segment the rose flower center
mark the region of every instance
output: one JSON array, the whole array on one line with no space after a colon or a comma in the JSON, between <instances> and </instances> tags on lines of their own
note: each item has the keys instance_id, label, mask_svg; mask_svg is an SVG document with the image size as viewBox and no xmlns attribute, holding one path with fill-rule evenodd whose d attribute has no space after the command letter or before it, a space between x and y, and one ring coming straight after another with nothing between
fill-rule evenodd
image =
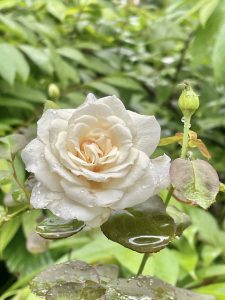
<instances>
[{"instance_id":1,"label":"rose flower center","mask_svg":"<svg viewBox=\"0 0 225 300\"><path fill-rule=\"evenodd\" d=\"M87 163L92 165L91 169L94 171L100 171L99 166L105 164L110 163L113 158L116 158L117 151L117 147L112 145L112 141L111 138L106 130L100 128L96 128L92 130L85 136L85 137L80 140L80 143L79 148L75 146L75 151L74 155Z\"/></svg>"}]
</instances>

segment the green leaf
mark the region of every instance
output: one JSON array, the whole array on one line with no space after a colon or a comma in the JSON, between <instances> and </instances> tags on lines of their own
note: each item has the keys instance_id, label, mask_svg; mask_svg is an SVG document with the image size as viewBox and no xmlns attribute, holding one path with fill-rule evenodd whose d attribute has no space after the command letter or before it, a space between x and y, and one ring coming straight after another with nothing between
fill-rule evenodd
<instances>
[{"instance_id":1,"label":"green leaf","mask_svg":"<svg viewBox=\"0 0 225 300\"><path fill-rule=\"evenodd\" d=\"M53 265L49 267L32 280L31 284L31 288L33 292L39 296L45 296L51 290L55 287L61 284L74 283L85 284L86 281L91 281L95 283L99 283L99 276L94 268L90 266L84 262L80 261L71 261L63 264L59 264Z\"/></svg>"},{"instance_id":2,"label":"green leaf","mask_svg":"<svg viewBox=\"0 0 225 300\"><path fill-rule=\"evenodd\" d=\"M119 273L119 269L117 265L105 264L106 265L103 264L99 265L95 265L94 267L96 271L100 277L100 281L106 283L107 283L118 278Z\"/></svg>"},{"instance_id":3,"label":"green leaf","mask_svg":"<svg viewBox=\"0 0 225 300\"><path fill-rule=\"evenodd\" d=\"M88 64L88 62L83 54L79 50L72 48L65 47L57 49L57 53L58 53L63 56L67 58L71 59L77 62L77 63Z\"/></svg>"},{"instance_id":4,"label":"green leaf","mask_svg":"<svg viewBox=\"0 0 225 300\"><path fill-rule=\"evenodd\" d=\"M90 87L96 91L100 91L103 95L107 94L110 95L114 95L119 96L119 94L118 90L111 86L111 85L98 81L91 81L93 82L88 82L86 85L87 88Z\"/></svg>"},{"instance_id":5,"label":"green leaf","mask_svg":"<svg viewBox=\"0 0 225 300\"><path fill-rule=\"evenodd\" d=\"M210 266L215 259L220 255L222 251L221 249L211 245L206 245L208 244L204 245L203 246L201 250L201 254L202 260L205 266Z\"/></svg>"},{"instance_id":6,"label":"green leaf","mask_svg":"<svg viewBox=\"0 0 225 300\"><path fill-rule=\"evenodd\" d=\"M16 67L11 59L10 55L10 52L8 52L8 48L12 49L11 48L11 47L5 44L0 44L0 74L4 80L5 80L10 84L12 85L14 82L16 74Z\"/></svg>"},{"instance_id":7,"label":"green leaf","mask_svg":"<svg viewBox=\"0 0 225 300\"><path fill-rule=\"evenodd\" d=\"M160 279L174 285L176 285L177 281L178 281L180 268L178 259L177 258L173 251L167 248L166 248L161 251L153 255L149 258L149 262L146 266L143 273L145 275L150 275L155 276Z\"/></svg>"},{"instance_id":8,"label":"green leaf","mask_svg":"<svg viewBox=\"0 0 225 300\"><path fill-rule=\"evenodd\" d=\"M190 204L195 204L200 206L206 210L211 204L215 202L216 195L219 191L219 179L217 174L215 170L208 162L198 159L191 161L186 160L179 158L172 162L170 171L171 177L171 183L175 189L173 195L181 201Z\"/></svg>"},{"instance_id":9,"label":"green leaf","mask_svg":"<svg viewBox=\"0 0 225 300\"><path fill-rule=\"evenodd\" d=\"M195 289L196 292L203 293L207 293L216 297L217 300L224 300L225 298L225 282L221 282L223 283L217 283L206 285L197 289Z\"/></svg>"},{"instance_id":10,"label":"green leaf","mask_svg":"<svg viewBox=\"0 0 225 300\"><path fill-rule=\"evenodd\" d=\"M67 86L67 85L70 80L74 83L79 83L80 79L79 80L79 76L75 68L62 59L60 56L55 53L53 53L53 62L55 69L57 75L59 79L64 87Z\"/></svg>"},{"instance_id":11,"label":"green leaf","mask_svg":"<svg viewBox=\"0 0 225 300\"><path fill-rule=\"evenodd\" d=\"M218 82L224 82L225 75L225 71L223 67L223 66L225 62L225 55L224 51L225 43L225 37L224 39L225 33L225 22L224 22L221 27L218 34L217 33L215 44L213 51L212 60L215 77L216 78Z\"/></svg>"},{"instance_id":12,"label":"green leaf","mask_svg":"<svg viewBox=\"0 0 225 300\"><path fill-rule=\"evenodd\" d=\"M143 91L143 87L135 80L129 77L124 77L126 76L117 75L119 76L115 76L105 77L103 80L103 81L114 86L127 89L130 90L139 90Z\"/></svg>"},{"instance_id":13,"label":"green leaf","mask_svg":"<svg viewBox=\"0 0 225 300\"><path fill-rule=\"evenodd\" d=\"M144 299L146 296L146 299L163 300L171 299L172 300L215 300L215 298L211 296L204 295L200 295L184 289L177 288L162 281L156 278L152 277L147 277L141 276L143 277L138 277L130 279L119 279L109 284L106 294L107 299L110 300L135 299Z\"/></svg>"},{"instance_id":14,"label":"green leaf","mask_svg":"<svg viewBox=\"0 0 225 300\"><path fill-rule=\"evenodd\" d=\"M32 46L26 45L20 45L20 49L29 57L32 62L40 68L40 69L49 74L52 74L53 70L52 64L51 64L49 55L46 51L46 49L42 49L36 48Z\"/></svg>"},{"instance_id":15,"label":"green leaf","mask_svg":"<svg viewBox=\"0 0 225 300\"><path fill-rule=\"evenodd\" d=\"M21 229L19 230L15 236L7 246L3 253L3 258L6 262L7 267L10 273L19 274L22 276L27 276L31 279L29 276L31 274L35 275L34 273L38 271L40 272L41 268L48 265L48 264L53 263L53 259L50 253L48 252L32 255L26 248L26 241Z\"/></svg>"},{"instance_id":16,"label":"green leaf","mask_svg":"<svg viewBox=\"0 0 225 300\"><path fill-rule=\"evenodd\" d=\"M11 160L11 155L10 146L5 138L0 138L0 155L1 159Z\"/></svg>"},{"instance_id":17,"label":"green leaf","mask_svg":"<svg viewBox=\"0 0 225 300\"><path fill-rule=\"evenodd\" d=\"M47 5L47 11L51 14L56 18L61 21L63 21L65 17L66 9L67 11L66 7L61 1L57 0L48 0Z\"/></svg>"},{"instance_id":18,"label":"green leaf","mask_svg":"<svg viewBox=\"0 0 225 300\"><path fill-rule=\"evenodd\" d=\"M13 86L11 86L5 82L0 82L0 88L2 92L3 93L16 98L20 98L22 100L14 100L18 102L26 100L30 102L40 103L44 102L45 96L46 95L39 90L38 90L27 85L16 83L15 82ZM8 99L6 99L6 105Z\"/></svg>"},{"instance_id":19,"label":"green leaf","mask_svg":"<svg viewBox=\"0 0 225 300\"><path fill-rule=\"evenodd\" d=\"M190 217L186 214L182 212L177 208L174 206L168 206L167 208L167 212L173 219L175 223L176 227L176 236L181 236L184 230L191 224L191 220Z\"/></svg>"},{"instance_id":20,"label":"green leaf","mask_svg":"<svg viewBox=\"0 0 225 300\"><path fill-rule=\"evenodd\" d=\"M196 268L199 258L196 249L191 247L186 239L181 239L177 245L179 247L178 251L174 250L174 254L176 254L176 256L179 262L181 268L187 272L191 275L193 279L196 279L196 275L195 272Z\"/></svg>"},{"instance_id":21,"label":"green leaf","mask_svg":"<svg viewBox=\"0 0 225 300\"><path fill-rule=\"evenodd\" d=\"M44 105L44 110L42 111L45 111L49 109L55 109L53 110L58 109L60 108L58 104L56 102L49 100L45 100Z\"/></svg>"},{"instance_id":22,"label":"green leaf","mask_svg":"<svg viewBox=\"0 0 225 300\"><path fill-rule=\"evenodd\" d=\"M18 203L24 203L26 198L26 196L23 190L24 189L19 188L14 190L13 189L12 196L13 200Z\"/></svg>"},{"instance_id":23,"label":"green leaf","mask_svg":"<svg viewBox=\"0 0 225 300\"><path fill-rule=\"evenodd\" d=\"M0 234L0 253L1 257L4 250L8 244L14 236L16 233L21 223L21 219L19 217L15 217L6 223L1 227Z\"/></svg>"},{"instance_id":24,"label":"green leaf","mask_svg":"<svg viewBox=\"0 0 225 300\"><path fill-rule=\"evenodd\" d=\"M83 283L72 283L70 282L56 286L55 286L51 289L49 291L46 296L46 300L66 300L70 299L77 300L98 300L102 299L101 297L105 295L105 288L98 284L90 281L91 282Z\"/></svg>"},{"instance_id":25,"label":"green leaf","mask_svg":"<svg viewBox=\"0 0 225 300\"><path fill-rule=\"evenodd\" d=\"M94 56L88 55L86 57L86 62L82 61L81 63L87 68L92 70L99 74L103 74L106 75L111 73L115 70L101 59Z\"/></svg>"},{"instance_id":26,"label":"green leaf","mask_svg":"<svg viewBox=\"0 0 225 300\"><path fill-rule=\"evenodd\" d=\"M55 216L50 216L52 217L47 218L39 224L38 225L36 229L37 233L41 235L43 237L47 239L58 239L68 237L73 235L77 233L82 230L85 226L84 222L76 220L68 221L65 220Z\"/></svg>"},{"instance_id":27,"label":"green leaf","mask_svg":"<svg viewBox=\"0 0 225 300\"><path fill-rule=\"evenodd\" d=\"M0 73L3 78L10 84L13 84L14 82L15 77L16 73L21 77L23 81L26 81L29 75L29 66L21 52L11 45L7 44L0 44Z\"/></svg>"},{"instance_id":28,"label":"green leaf","mask_svg":"<svg viewBox=\"0 0 225 300\"><path fill-rule=\"evenodd\" d=\"M114 211L108 220L101 227L101 229L107 238L135 251L142 253L152 253L157 252L164 248L171 240L174 236L176 228L173 220L166 212L165 206L162 200L157 196L151 198L147 201L134 207L123 210Z\"/></svg>"},{"instance_id":29,"label":"green leaf","mask_svg":"<svg viewBox=\"0 0 225 300\"><path fill-rule=\"evenodd\" d=\"M208 266L200 269L197 273L198 278L203 279L213 278L218 277L225 276L225 264L213 264L215 265Z\"/></svg>"},{"instance_id":30,"label":"green leaf","mask_svg":"<svg viewBox=\"0 0 225 300\"><path fill-rule=\"evenodd\" d=\"M19 150L23 149L27 143L27 140L24 135L20 134L14 134L10 135L0 138L0 152L1 158L8 159L6 160L11 160L12 156L16 154Z\"/></svg>"},{"instance_id":31,"label":"green leaf","mask_svg":"<svg viewBox=\"0 0 225 300\"><path fill-rule=\"evenodd\" d=\"M28 237L31 232L36 229L38 218L39 220L42 216L42 214L41 210L36 209L34 210L30 210L23 214L22 217L22 222L23 230L25 237Z\"/></svg>"},{"instance_id":32,"label":"green leaf","mask_svg":"<svg viewBox=\"0 0 225 300\"><path fill-rule=\"evenodd\" d=\"M3 98L0 98L0 106L7 108L15 108L19 109L24 110L34 111L34 106L31 105L31 104L21 100L17 99L13 99L4 97L5 98L1 97Z\"/></svg>"},{"instance_id":33,"label":"green leaf","mask_svg":"<svg viewBox=\"0 0 225 300\"><path fill-rule=\"evenodd\" d=\"M191 217L192 223L197 227L198 231L199 239L206 243L210 244L217 248L218 249L223 249L225 252L225 246L224 248L225 242L225 233L221 230L219 228L215 218L210 214L200 209L190 207L189 209L189 213Z\"/></svg>"},{"instance_id":34,"label":"green leaf","mask_svg":"<svg viewBox=\"0 0 225 300\"><path fill-rule=\"evenodd\" d=\"M200 11L199 15L200 21L203 26L205 26L205 25L212 14L216 8L219 3L219 0L208 0L203 6Z\"/></svg>"}]
</instances>

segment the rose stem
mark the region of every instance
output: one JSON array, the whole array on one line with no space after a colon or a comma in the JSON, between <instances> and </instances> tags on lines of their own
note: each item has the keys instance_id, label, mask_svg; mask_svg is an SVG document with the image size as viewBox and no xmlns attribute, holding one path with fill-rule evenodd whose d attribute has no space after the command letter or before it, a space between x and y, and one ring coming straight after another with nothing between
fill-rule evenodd
<instances>
[{"instance_id":1,"label":"rose stem","mask_svg":"<svg viewBox=\"0 0 225 300\"><path fill-rule=\"evenodd\" d=\"M189 133L191 117L190 115L188 116L184 116L184 124L183 139L182 143L181 158L184 159L186 158L188 148L189 134Z\"/></svg>"},{"instance_id":2,"label":"rose stem","mask_svg":"<svg viewBox=\"0 0 225 300\"><path fill-rule=\"evenodd\" d=\"M184 116L184 124L183 137L181 153L181 158L184 159L186 158L188 147L189 135L188 137L189 131L191 118L190 114L189 116ZM147 261L149 257L149 253L145 253L142 260L141 264L138 271L137 276L141 274L142 274L143 271ZM174 189L175 188L171 185L168 192L165 202L165 206L167 207L171 199Z\"/></svg>"},{"instance_id":3,"label":"rose stem","mask_svg":"<svg viewBox=\"0 0 225 300\"><path fill-rule=\"evenodd\" d=\"M188 147L189 135L189 130L190 126L191 116L187 116L185 117L184 118L184 122L183 139L182 143L181 156L179 156L183 159L185 159L187 154ZM173 193L174 189L175 188L171 185L168 191L168 193L165 202L165 206L167 207L169 203Z\"/></svg>"},{"instance_id":4,"label":"rose stem","mask_svg":"<svg viewBox=\"0 0 225 300\"><path fill-rule=\"evenodd\" d=\"M147 261L150 255L149 253L145 253L142 259L139 269L137 273L137 276L141 275L143 271Z\"/></svg>"}]
</instances>

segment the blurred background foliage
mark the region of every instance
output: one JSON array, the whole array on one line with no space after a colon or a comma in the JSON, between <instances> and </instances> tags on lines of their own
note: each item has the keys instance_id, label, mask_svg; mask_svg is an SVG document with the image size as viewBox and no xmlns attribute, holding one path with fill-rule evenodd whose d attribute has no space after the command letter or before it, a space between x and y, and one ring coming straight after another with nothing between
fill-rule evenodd
<instances>
[{"instance_id":1,"label":"blurred background foliage","mask_svg":"<svg viewBox=\"0 0 225 300\"><path fill-rule=\"evenodd\" d=\"M115 94L123 100L127 108L143 114L155 114L161 124L163 137L172 135L182 130L181 115L176 103L181 90L181 83L185 80L189 81L200 96L201 105L193 120L192 128L206 144L212 155L211 162L219 172L221 181L225 181L225 140L224 136L225 126L225 0L120 0L0 0L0 136L12 133L23 133L29 138L34 134L34 130L24 128L33 128L43 109L43 104L48 97L48 87L52 82L60 88L60 105L64 107L76 107L82 103L87 93L92 92L98 96ZM0 234L0 284L1 300L12 296L14 300L33 300L37 298L31 294L27 287L29 280L46 265L71 259L80 259L92 263L112 262L119 264L122 276L129 276L136 273L141 259L140 255L109 241L98 232L83 232L73 237L49 243L39 240L34 234L36 223L42 216L41 211L31 211L16 218L4 225ZM145 271L180 287L192 288L200 292L214 295L219 299L225 299L225 221L224 200L221 196L208 213L198 208L186 207L185 209L191 216L193 223L185 232L182 238L150 259ZM3 181L1 185L1 204L13 205L9 192L13 189L11 183ZM160 148L157 154L166 151L173 159L179 155L179 147L172 145L165 148ZM18 177L22 182L26 175L19 156L16 160ZM0 170L8 170L4 160L0 159Z\"/></svg>"}]
</instances>

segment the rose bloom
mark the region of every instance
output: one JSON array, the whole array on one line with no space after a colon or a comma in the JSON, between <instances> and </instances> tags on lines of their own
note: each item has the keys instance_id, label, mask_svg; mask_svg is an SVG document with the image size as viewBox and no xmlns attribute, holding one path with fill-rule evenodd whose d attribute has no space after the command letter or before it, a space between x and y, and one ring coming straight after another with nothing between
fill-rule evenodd
<instances>
[{"instance_id":1,"label":"rose bloom","mask_svg":"<svg viewBox=\"0 0 225 300\"><path fill-rule=\"evenodd\" d=\"M89 94L84 104L75 109L60 109L56 110L50 109L44 112L37 125L37 138L31 141L22 152L22 158L28 171L34 173L38 183L34 186L31 197L31 203L34 208L49 209L54 214L66 220L78 219L93 227L99 226L107 220L112 210L124 209L142 203L157 193L163 188L167 187L169 183L169 175L170 159L166 155L153 159L149 158L158 145L160 137L160 127L154 116L140 115L134 112L126 110L122 102L114 96L103 97L97 100L94 95Z\"/></svg>"}]
</instances>

